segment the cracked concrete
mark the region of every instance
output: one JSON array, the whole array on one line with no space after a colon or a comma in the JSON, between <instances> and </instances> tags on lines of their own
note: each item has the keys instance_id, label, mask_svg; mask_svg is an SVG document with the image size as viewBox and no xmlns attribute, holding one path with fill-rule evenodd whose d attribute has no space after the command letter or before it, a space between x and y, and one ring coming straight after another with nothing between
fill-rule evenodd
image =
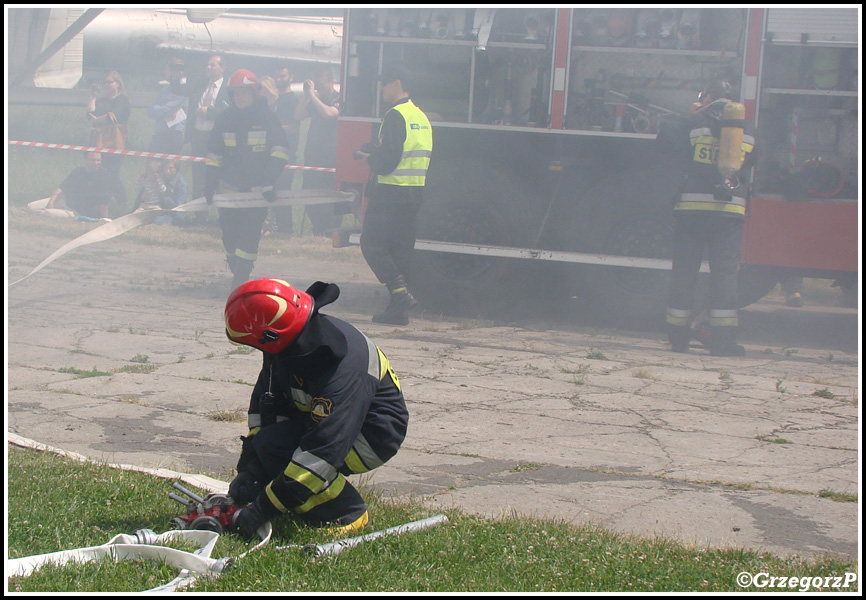
<instances>
[{"instance_id":1,"label":"cracked concrete","mask_svg":"<svg viewBox=\"0 0 866 600\"><path fill-rule=\"evenodd\" d=\"M405 328L372 324L368 317L385 304L385 296L356 249L332 250L323 242L289 257L264 249L253 274L279 276L303 287L318 279L340 283L342 298L325 310L358 326L385 351L400 377L412 416L407 440L396 458L363 479L394 496L413 496L439 507L458 506L472 513L495 517L512 511L579 523L592 523L629 534L673 537L692 544L755 548L785 555L835 554L855 558L859 552L858 504L818 497L823 490L859 495L859 341L856 309L793 310L765 302L742 312L747 358L712 358L699 348L686 355L668 353L662 334L621 332L573 322L565 325L536 321L507 326L424 315ZM239 453L238 436L245 433L245 409L261 363L260 354L231 346L224 338L222 310L229 279L219 251L147 245L129 236L76 250L7 292L7 428L18 435L105 461L229 476ZM15 281L66 241L55 236L9 231L8 280Z\"/></svg>"}]
</instances>

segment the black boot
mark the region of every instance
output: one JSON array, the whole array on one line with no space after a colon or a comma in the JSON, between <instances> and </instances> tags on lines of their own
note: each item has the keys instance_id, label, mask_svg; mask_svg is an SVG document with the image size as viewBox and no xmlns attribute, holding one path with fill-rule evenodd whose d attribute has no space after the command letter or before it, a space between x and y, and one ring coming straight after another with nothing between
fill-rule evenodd
<instances>
[{"instance_id":1,"label":"black boot","mask_svg":"<svg viewBox=\"0 0 866 600\"><path fill-rule=\"evenodd\" d=\"M728 326L726 327L711 327L710 339L708 345L711 355L716 356L745 356L745 350L743 346L736 344L736 340L737 328Z\"/></svg>"},{"instance_id":2,"label":"black boot","mask_svg":"<svg viewBox=\"0 0 866 600\"><path fill-rule=\"evenodd\" d=\"M679 353L688 353L689 349L689 344L691 337L691 332L689 326L679 326L668 324L668 335L671 346L671 351Z\"/></svg>"},{"instance_id":3,"label":"black boot","mask_svg":"<svg viewBox=\"0 0 866 600\"><path fill-rule=\"evenodd\" d=\"M377 314L372 317L372 322L399 325L407 325L409 321L409 311L416 307L418 303L408 290L404 279L401 275L386 284L390 293L390 301L384 312Z\"/></svg>"},{"instance_id":4,"label":"black boot","mask_svg":"<svg viewBox=\"0 0 866 600\"><path fill-rule=\"evenodd\" d=\"M253 261L248 260L238 257L234 257L232 269L233 277L232 286L232 290L249 280L254 263Z\"/></svg>"}]
</instances>

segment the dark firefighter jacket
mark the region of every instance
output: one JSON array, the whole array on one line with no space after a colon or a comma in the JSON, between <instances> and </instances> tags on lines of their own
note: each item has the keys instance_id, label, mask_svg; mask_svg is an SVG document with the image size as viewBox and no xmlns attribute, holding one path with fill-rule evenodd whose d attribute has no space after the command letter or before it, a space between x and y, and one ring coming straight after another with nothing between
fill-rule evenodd
<instances>
[{"instance_id":1,"label":"dark firefighter jacket","mask_svg":"<svg viewBox=\"0 0 866 600\"><path fill-rule=\"evenodd\" d=\"M726 102L720 100L698 113L688 114L659 133L658 140L674 154L674 160L682 161L686 172L675 206L676 214L717 214L741 219L745 217L749 187L749 173L757 158L754 126L745 122L742 146L743 164L736 178L738 185L732 188L726 187L717 167L722 124L721 113Z\"/></svg>"},{"instance_id":2,"label":"dark firefighter jacket","mask_svg":"<svg viewBox=\"0 0 866 600\"><path fill-rule=\"evenodd\" d=\"M263 367L252 395L248 418L251 436L268 423L288 419L306 420L306 432L283 473L266 487L269 500L280 510L303 512L305 503L328 487L340 474L363 473L379 466L395 455L407 433L408 414L398 379L385 356L372 341L350 324L331 316L316 314L307 325L298 339L278 355L265 355ZM269 389L274 398L262 403L261 398Z\"/></svg>"},{"instance_id":3,"label":"dark firefighter jacket","mask_svg":"<svg viewBox=\"0 0 866 600\"><path fill-rule=\"evenodd\" d=\"M250 191L256 188L271 188L289 160L287 136L275 114L270 110L264 98L257 98L252 106L241 110L232 105L218 117L208 139L206 167L205 194L212 194L218 190L221 181L223 187L235 191Z\"/></svg>"}]
</instances>

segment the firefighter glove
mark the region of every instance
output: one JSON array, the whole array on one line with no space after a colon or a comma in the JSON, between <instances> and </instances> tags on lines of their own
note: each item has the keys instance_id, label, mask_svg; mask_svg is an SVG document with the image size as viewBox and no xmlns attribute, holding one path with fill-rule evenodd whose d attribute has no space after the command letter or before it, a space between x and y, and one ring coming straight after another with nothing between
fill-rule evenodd
<instances>
[{"instance_id":1,"label":"firefighter glove","mask_svg":"<svg viewBox=\"0 0 866 600\"><path fill-rule=\"evenodd\" d=\"M247 504L255 500L262 488L261 484L253 474L249 471L239 472L230 484L228 494L238 505L242 505Z\"/></svg>"},{"instance_id":2,"label":"firefighter glove","mask_svg":"<svg viewBox=\"0 0 866 600\"><path fill-rule=\"evenodd\" d=\"M252 504L239 510L235 519L235 524L239 533L245 538L250 539L257 539L258 535L257 530L271 520L280 514L280 511L274 507L264 494L260 494Z\"/></svg>"}]
</instances>

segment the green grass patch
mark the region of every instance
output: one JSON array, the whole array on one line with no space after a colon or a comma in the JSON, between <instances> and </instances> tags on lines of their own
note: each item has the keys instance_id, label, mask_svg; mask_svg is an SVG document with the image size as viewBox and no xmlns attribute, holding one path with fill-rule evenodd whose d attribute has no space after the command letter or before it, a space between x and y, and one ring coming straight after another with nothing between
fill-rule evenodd
<instances>
[{"instance_id":1,"label":"green grass patch","mask_svg":"<svg viewBox=\"0 0 866 600\"><path fill-rule=\"evenodd\" d=\"M779 438L768 436L764 436L760 435L755 437L757 440L777 444L787 444L791 442L783 438Z\"/></svg>"},{"instance_id":2,"label":"green grass patch","mask_svg":"<svg viewBox=\"0 0 866 600\"><path fill-rule=\"evenodd\" d=\"M543 468L541 464L530 462L525 463L521 463L515 466L511 470L511 472L522 472L536 470Z\"/></svg>"},{"instance_id":3,"label":"green grass patch","mask_svg":"<svg viewBox=\"0 0 866 600\"><path fill-rule=\"evenodd\" d=\"M646 368L639 368L632 373L632 376L636 378L647 379L653 381L660 381L660 378L656 375L650 370Z\"/></svg>"},{"instance_id":4,"label":"green grass patch","mask_svg":"<svg viewBox=\"0 0 866 600\"><path fill-rule=\"evenodd\" d=\"M450 523L424 531L377 539L333 557L313 558L294 549L276 550L278 546L332 541L326 532L307 528L288 516L276 521L273 541L214 580L200 580L194 590L205 592L476 592L695 591L724 592L741 590L735 579L740 572L782 574L789 577L842 577L858 565L836 559L781 559L768 554L735 549L720 550L694 547L663 539L648 540L614 534L596 527L577 527L566 523L512 516L496 520L481 519L458 511L447 511ZM148 527L159 533L166 531L168 521L183 510L167 497L170 482L148 475L79 462L45 453L9 447L7 537L10 558L101 544L117 534ZM44 568L27 578L9 578L8 589L14 592L128 592L148 589L172 580L178 573L164 564L138 561L116 564L104 561L96 564ZM430 516L435 513L418 502L387 500L362 484L360 488L368 502L375 531ZM212 557L236 556L252 546L232 533L219 538Z\"/></svg>"},{"instance_id":5,"label":"green grass patch","mask_svg":"<svg viewBox=\"0 0 866 600\"><path fill-rule=\"evenodd\" d=\"M826 498L839 502L850 502L854 503L858 502L858 498L857 494L853 494L833 491L831 490L825 489L818 492L819 497Z\"/></svg>"},{"instance_id":6,"label":"green grass patch","mask_svg":"<svg viewBox=\"0 0 866 600\"><path fill-rule=\"evenodd\" d=\"M218 422L246 422L247 418L247 409L236 409L234 410L229 410L217 411L207 414L206 417L210 420Z\"/></svg>"},{"instance_id":7,"label":"green grass patch","mask_svg":"<svg viewBox=\"0 0 866 600\"><path fill-rule=\"evenodd\" d=\"M88 371L72 367L62 367L57 369L57 372L73 374L78 378L82 378L106 376L109 376L113 373L109 372L100 371L94 366L92 370Z\"/></svg>"},{"instance_id":8,"label":"green grass patch","mask_svg":"<svg viewBox=\"0 0 866 600\"><path fill-rule=\"evenodd\" d=\"M130 373L145 374L153 372L158 369L157 365L151 364L137 364L133 365L125 365L114 370L115 373Z\"/></svg>"}]
</instances>

